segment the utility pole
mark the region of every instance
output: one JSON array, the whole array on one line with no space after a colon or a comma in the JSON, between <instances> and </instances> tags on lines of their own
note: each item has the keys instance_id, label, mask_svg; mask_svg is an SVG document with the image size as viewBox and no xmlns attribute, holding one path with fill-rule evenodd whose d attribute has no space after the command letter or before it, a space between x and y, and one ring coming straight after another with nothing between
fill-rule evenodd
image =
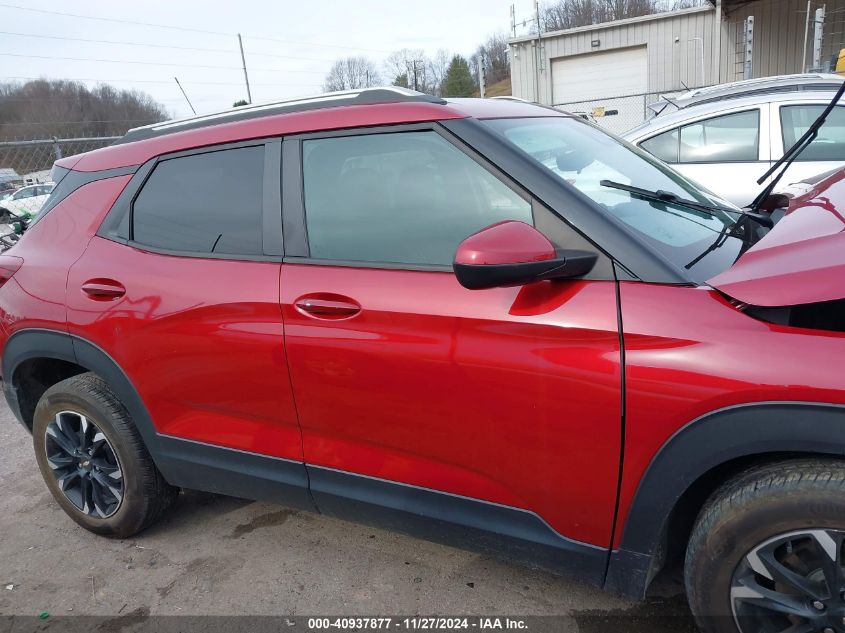
<instances>
[{"instance_id":1,"label":"utility pole","mask_svg":"<svg viewBox=\"0 0 845 633\"><path fill-rule=\"evenodd\" d=\"M485 81L483 61L481 56L479 56L477 62L478 76L479 80L480 96L481 98L485 98Z\"/></svg>"},{"instance_id":2,"label":"utility pole","mask_svg":"<svg viewBox=\"0 0 845 633\"><path fill-rule=\"evenodd\" d=\"M511 26L512 37L516 39L516 20L515 5L511 4L510 8Z\"/></svg>"},{"instance_id":3,"label":"utility pole","mask_svg":"<svg viewBox=\"0 0 845 633\"><path fill-rule=\"evenodd\" d=\"M535 70L535 102L540 104L540 62L542 53L541 42L541 28L540 17L539 0L534 0L535 17L537 32L537 39L535 47L535 54L534 58Z\"/></svg>"},{"instance_id":4,"label":"utility pole","mask_svg":"<svg viewBox=\"0 0 845 633\"><path fill-rule=\"evenodd\" d=\"M182 93L186 100L194 115L196 115L197 114L187 95L185 91L182 87L180 81L179 83L178 77L174 77L175 80Z\"/></svg>"},{"instance_id":5,"label":"utility pole","mask_svg":"<svg viewBox=\"0 0 845 633\"><path fill-rule=\"evenodd\" d=\"M420 89L418 88L417 65L417 60L413 58L412 62L413 66L413 70L412 74L413 78L413 88L416 92Z\"/></svg>"},{"instance_id":6,"label":"utility pole","mask_svg":"<svg viewBox=\"0 0 845 633\"><path fill-rule=\"evenodd\" d=\"M823 38L824 24L826 9L826 5L822 5L822 7L816 9L814 23L813 70L817 72L822 70L821 57L821 53Z\"/></svg>"},{"instance_id":7,"label":"utility pole","mask_svg":"<svg viewBox=\"0 0 845 633\"><path fill-rule=\"evenodd\" d=\"M810 15L811 7L811 0L807 0L807 10L805 18L805 23L804 44L801 73L807 72L807 48L809 32Z\"/></svg>"},{"instance_id":8,"label":"utility pole","mask_svg":"<svg viewBox=\"0 0 845 633\"><path fill-rule=\"evenodd\" d=\"M238 39L241 57L242 59L242 64L245 80L248 99L248 103L252 105L252 101L250 87L245 60L244 52L242 42L242 38L239 32L238 34Z\"/></svg>"}]
</instances>

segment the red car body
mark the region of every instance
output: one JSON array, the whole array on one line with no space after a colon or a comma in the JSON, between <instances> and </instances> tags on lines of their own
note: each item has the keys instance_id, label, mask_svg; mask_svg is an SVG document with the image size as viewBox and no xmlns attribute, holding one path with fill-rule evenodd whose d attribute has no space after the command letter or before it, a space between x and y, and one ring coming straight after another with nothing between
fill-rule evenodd
<instances>
[{"instance_id":1,"label":"red car body","mask_svg":"<svg viewBox=\"0 0 845 633\"><path fill-rule=\"evenodd\" d=\"M61 376L77 367L112 375L135 418L152 423L142 434L163 474L171 483L258 498L280 498L264 484L269 480L289 489L291 502L309 505L308 485L320 511L360 517L376 506L391 508L388 524L404 528L409 515L432 517L445 534L455 522L474 530L468 540L484 546L487 533L504 534L512 552L522 557L525 543L546 547L531 561L558 569L570 567L591 581L639 596L664 559L666 536L687 531L697 508L721 479L749 462L791 452L845 454L841 407L845 402L845 333L763 319L746 309L833 301L845 298L842 173L819 184L766 237L709 285L646 281L630 277L613 280L576 279L473 291L462 287L452 272L326 265L289 258L261 261L176 256L109 239L100 229L140 167L162 155L226 143L377 126L558 114L513 102L469 101L446 104L403 102L318 109L186 129L61 160L57 164L80 178L98 174L53 206L0 261L0 340L7 397L25 424L32 407L23 369L50 357L66 364L51 370ZM493 529L455 505L463 499L483 505ZM349 480L375 486L359 494ZM562 547L573 563L548 554ZM441 507L424 500L435 493L445 499ZM410 492L426 497L416 510ZM799 426L791 414L808 411Z\"/></svg>"}]
</instances>

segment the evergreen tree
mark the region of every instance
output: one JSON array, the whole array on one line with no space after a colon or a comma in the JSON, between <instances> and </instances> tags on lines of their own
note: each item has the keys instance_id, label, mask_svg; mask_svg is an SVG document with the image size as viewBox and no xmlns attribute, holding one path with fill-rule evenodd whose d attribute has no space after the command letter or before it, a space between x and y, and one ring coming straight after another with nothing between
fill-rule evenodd
<instances>
[{"instance_id":1,"label":"evergreen tree","mask_svg":"<svg viewBox=\"0 0 845 633\"><path fill-rule=\"evenodd\" d=\"M459 55L455 55L452 59L443 81L442 93L444 97L467 97L472 96L476 88L467 60Z\"/></svg>"}]
</instances>

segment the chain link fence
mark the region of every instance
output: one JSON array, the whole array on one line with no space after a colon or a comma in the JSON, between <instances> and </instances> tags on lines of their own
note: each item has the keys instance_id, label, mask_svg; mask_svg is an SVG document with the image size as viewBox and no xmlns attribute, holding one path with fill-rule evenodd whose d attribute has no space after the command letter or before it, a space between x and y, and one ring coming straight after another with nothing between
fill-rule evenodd
<instances>
[{"instance_id":1,"label":"chain link fence","mask_svg":"<svg viewBox=\"0 0 845 633\"><path fill-rule=\"evenodd\" d=\"M679 90L674 92L646 93L618 96L603 97L586 100L554 104L553 107L584 118L615 134L621 134L649 119L654 115L649 106L661 101L664 96L669 98L686 91Z\"/></svg>"},{"instance_id":2,"label":"chain link fence","mask_svg":"<svg viewBox=\"0 0 845 633\"><path fill-rule=\"evenodd\" d=\"M8 216L31 217L37 214L51 190L50 171L55 160L64 157L86 152L107 146L121 137L115 136L96 137L55 138L7 141L0 141L0 225L8 221ZM5 228L0 226L0 232Z\"/></svg>"}]
</instances>

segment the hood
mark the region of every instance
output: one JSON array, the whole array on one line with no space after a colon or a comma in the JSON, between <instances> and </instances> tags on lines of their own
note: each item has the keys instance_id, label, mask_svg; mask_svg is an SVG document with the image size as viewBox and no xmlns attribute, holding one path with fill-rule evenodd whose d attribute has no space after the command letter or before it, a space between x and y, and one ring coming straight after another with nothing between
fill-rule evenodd
<instances>
[{"instance_id":1,"label":"hood","mask_svg":"<svg viewBox=\"0 0 845 633\"><path fill-rule=\"evenodd\" d=\"M797 196L792 199L787 213L768 234L742 255L732 267L708 281L710 285L732 298L751 305L769 307L808 304L845 298L845 169L840 169L820 180L809 179L804 187L792 190Z\"/></svg>"}]
</instances>

